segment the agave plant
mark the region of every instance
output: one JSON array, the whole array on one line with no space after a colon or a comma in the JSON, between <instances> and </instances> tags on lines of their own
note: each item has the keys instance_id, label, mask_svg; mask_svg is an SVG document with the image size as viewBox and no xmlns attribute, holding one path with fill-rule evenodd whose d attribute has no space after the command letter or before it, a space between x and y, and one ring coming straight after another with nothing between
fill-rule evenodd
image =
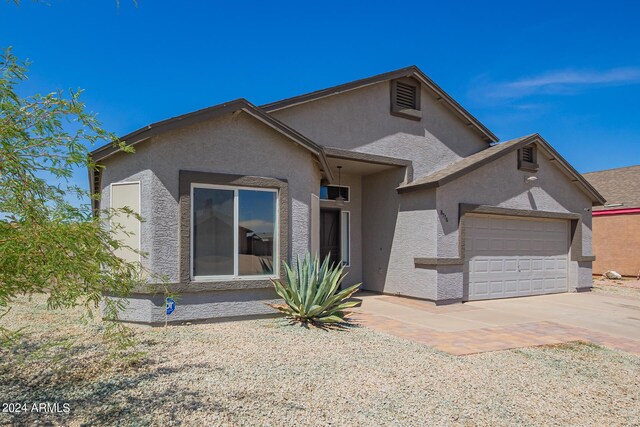
<instances>
[{"instance_id":1,"label":"agave plant","mask_svg":"<svg viewBox=\"0 0 640 427\"><path fill-rule=\"evenodd\" d=\"M321 264L317 255L313 259L307 255L302 262L298 256L296 267L292 268L287 263L283 263L286 274L285 281L272 280L276 291L286 304L268 304L283 313L294 321L305 323L336 323L345 322L349 313L344 311L357 305L358 301L346 301L352 294L356 292L360 284L355 285L337 292L344 277L342 265L330 265L330 259L328 255Z\"/></svg>"}]
</instances>

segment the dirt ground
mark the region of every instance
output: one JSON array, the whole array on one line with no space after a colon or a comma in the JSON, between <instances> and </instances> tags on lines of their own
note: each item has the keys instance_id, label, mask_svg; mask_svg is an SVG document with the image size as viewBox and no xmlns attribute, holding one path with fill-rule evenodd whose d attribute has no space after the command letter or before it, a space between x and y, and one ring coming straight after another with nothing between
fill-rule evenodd
<instances>
[{"instance_id":1,"label":"dirt ground","mask_svg":"<svg viewBox=\"0 0 640 427\"><path fill-rule=\"evenodd\" d=\"M621 279L607 279L600 276L594 276L593 281L593 291L606 293L640 298L640 280L633 278L624 277Z\"/></svg>"}]
</instances>

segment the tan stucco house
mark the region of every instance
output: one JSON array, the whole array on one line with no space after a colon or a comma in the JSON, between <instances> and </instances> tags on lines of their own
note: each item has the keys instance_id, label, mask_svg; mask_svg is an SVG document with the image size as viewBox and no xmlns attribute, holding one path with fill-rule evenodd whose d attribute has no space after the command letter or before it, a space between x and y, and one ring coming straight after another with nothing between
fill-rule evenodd
<instances>
[{"instance_id":1,"label":"tan stucco house","mask_svg":"<svg viewBox=\"0 0 640 427\"><path fill-rule=\"evenodd\" d=\"M599 275L609 270L615 271L624 276L638 277L640 273L640 165L600 171L584 174L585 178L608 200L604 206L594 207L593 212L593 251L597 258L593 265L593 275Z\"/></svg>"},{"instance_id":2,"label":"tan stucco house","mask_svg":"<svg viewBox=\"0 0 640 427\"><path fill-rule=\"evenodd\" d=\"M410 67L261 106L240 99L152 124L121 138L137 150L127 155L108 145L91 153L106 169L91 176L94 191L103 196L97 207L128 206L140 212L145 222L128 221L129 244L149 254L140 260L151 273L164 276L181 297L170 321L260 315L271 311L264 303L276 298L269 280L282 274L281 263L311 252L344 264L348 273L346 284L362 282L365 290L430 300L440 304L591 289L593 255L591 248L591 208L606 201L542 136L535 134L500 143L495 135L416 67ZM142 290L131 298L124 320L153 323L164 321L163 295Z\"/></svg>"}]
</instances>

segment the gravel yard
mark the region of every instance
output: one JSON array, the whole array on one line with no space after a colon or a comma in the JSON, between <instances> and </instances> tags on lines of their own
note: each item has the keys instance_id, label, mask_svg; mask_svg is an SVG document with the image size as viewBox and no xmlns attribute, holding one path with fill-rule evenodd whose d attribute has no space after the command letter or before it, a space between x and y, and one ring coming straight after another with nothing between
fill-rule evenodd
<instances>
[{"instance_id":1,"label":"gravel yard","mask_svg":"<svg viewBox=\"0 0 640 427\"><path fill-rule=\"evenodd\" d=\"M594 277L593 284L593 290L596 292L640 298L640 280L625 277L625 278L617 280L606 279L601 277Z\"/></svg>"},{"instance_id":2,"label":"gravel yard","mask_svg":"<svg viewBox=\"0 0 640 427\"><path fill-rule=\"evenodd\" d=\"M271 319L157 328L135 327L140 349L147 353L147 359L138 366L105 362L106 350L95 326L86 326L78 321L79 312L46 312L42 296L28 304L23 299L0 323L13 329L29 325L23 345L0 353L0 403L69 402L70 414L0 414L0 423L23 425L45 424L74 425L242 425L302 426L311 425L403 425L640 425L640 357L586 344L531 348L458 357L361 327L329 331L289 326L281 319ZM64 352L71 357L71 362L50 362ZM45 346L54 339L61 345L50 347Z\"/></svg>"}]
</instances>

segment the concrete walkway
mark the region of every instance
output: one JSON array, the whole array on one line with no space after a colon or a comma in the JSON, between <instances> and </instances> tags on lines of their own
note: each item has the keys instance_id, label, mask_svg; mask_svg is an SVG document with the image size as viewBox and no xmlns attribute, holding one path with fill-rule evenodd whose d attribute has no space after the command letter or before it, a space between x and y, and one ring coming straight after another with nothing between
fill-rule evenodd
<instances>
[{"instance_id":1,"label":"concrete walkway","mask_svg":"<svg viewBox=\"0 0 640 427\"><path fill-rule=\"evenodd\" d=\"M460 355L547 344L554 344L578 340L591 342L613 348L640 354L640 299L591 293L567 293L562 294L473 302L444 306L436 306L430 302L392 296L369 294L358 295L362 300L362 306L357 309L354 317L366 326L388 333L422 343L452 354Z\"/></svg>"}]
</instances>

